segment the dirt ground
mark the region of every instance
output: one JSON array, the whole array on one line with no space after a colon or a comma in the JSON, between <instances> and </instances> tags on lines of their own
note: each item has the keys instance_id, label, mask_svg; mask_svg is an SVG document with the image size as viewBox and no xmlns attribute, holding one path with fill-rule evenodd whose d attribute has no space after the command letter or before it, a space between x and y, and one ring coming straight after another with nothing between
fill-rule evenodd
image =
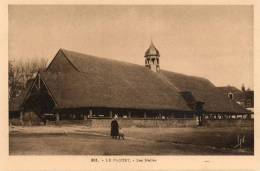
<instances>
[{"instance_id":1,"label":"dirt ground","mask_svg":"<svg viewBox=\"0 0 260 171\"><path fill-rule=\"evenodd\" d=\"M39 126L35 127L10 127L9 144L9 151L10 155L254 155L254 136L253 128L244 127L238 128L125 128L124 131L126 137L125 140L115 140L110 137L110 130L107 128L91 128L83 126L64 126L60 127L56 126ZM245 136L245 141L241 149L233 147L237 144L237 135Z\"/></svg>"}]
</instances>

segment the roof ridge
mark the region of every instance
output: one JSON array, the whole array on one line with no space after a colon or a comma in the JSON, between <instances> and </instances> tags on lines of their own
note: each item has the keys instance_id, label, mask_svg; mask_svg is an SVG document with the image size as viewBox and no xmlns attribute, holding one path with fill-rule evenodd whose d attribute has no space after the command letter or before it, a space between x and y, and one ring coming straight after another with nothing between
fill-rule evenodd
<instances>
[{"instance_id":1,"label":"roof ridge","mask_svg":"<svg viewBox=\"0 0 260 171\"><path fill-rule=\"evenodd\" d=\"M109 58L102 57L89 54L78 52L62 48L59 50L63 50L62 51L67 58L71 58L66 55L67 52L70 53L80 54L81 55L92 58L96 58L109 61L114 62L115 62L128 65L133 65L139 67L143 67L143 65L133 63L125 61L118 60ZM73 58L79 58L84 59L84 57L74 56L72 55ZM73 63L72 60L71 62Z\"/></svg>"},{"instance_id":2,"label":"roof ridge","mask_svg":"<svg viewBox=\"0 0 260 171\"><path fill-rule=\"evenodd\" d=\"M75 51L62 48L59 48L66 57L73 65L77 70L79 72L85 73L84 72L80 70L72 60L69 60L70 56L66 55L66 53L73 53L82 55L86 57L89 57L96 58L112 62L116 62L121 64L130 65L138 67L149 70L149 71L151 71L142 65L129 62L125 61L122 61L114 59L102 57L93 55ZM214 84L213 84L206 78L198 76L184 74L168 70L161 69L161 71L168 72L181 75L183 76L195 78L207 81L211 83L211 84L215 86ZM75 55L70 55L74 58L77 58L84 59L84 57L82 57ZM151 72L153 72L152 70Z\"/></svg>"}]
</instances>

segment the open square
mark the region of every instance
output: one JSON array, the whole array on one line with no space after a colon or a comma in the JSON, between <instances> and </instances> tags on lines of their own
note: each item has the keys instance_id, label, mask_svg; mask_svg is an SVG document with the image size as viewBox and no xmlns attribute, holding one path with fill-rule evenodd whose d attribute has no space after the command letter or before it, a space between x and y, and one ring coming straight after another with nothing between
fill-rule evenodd
<instances>
[{"instance_id":1,"label":"open square","mask_svg":"<svg viewBox=\"0 0 260 171\"><path fill-rule=\"evenodd\" d=\"M234 128L127 128L124 130L125 134L125 140L115 140L110 137L110 130L107 128L90 128L83 126L63 126L61 127L51 126L45 127L16 127L10 128L11 130L9 139L10 143L9 151L10 155L93 155L253 155L253 146L254 148L253 139L253 129L248 127ZM245 136L245 142L242 149L234 148L237 144L237 136Z\"/></svg>"}]
</instances>

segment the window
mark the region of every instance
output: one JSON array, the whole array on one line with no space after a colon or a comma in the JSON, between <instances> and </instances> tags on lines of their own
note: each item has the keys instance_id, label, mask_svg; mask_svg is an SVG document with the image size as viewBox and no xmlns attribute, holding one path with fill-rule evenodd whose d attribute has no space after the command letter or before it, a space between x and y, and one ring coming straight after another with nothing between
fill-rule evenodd
<instances>
[{"instance_id":1,"label":"window","mask_svg":"<svg viewBox=\"0 0 260 171\"><path fill-rule=\"evenodd\" d=\"M233 93L229 92L228 94L228 98L232 100L233 98Z\"/></svg>"}]
</instances>

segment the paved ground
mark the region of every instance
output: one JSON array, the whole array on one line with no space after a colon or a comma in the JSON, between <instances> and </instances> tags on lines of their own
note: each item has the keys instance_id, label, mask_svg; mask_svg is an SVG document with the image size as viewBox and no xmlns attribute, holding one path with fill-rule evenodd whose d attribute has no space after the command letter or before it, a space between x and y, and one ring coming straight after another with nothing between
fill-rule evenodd
<instances>
[{"instance_id":1,"label":"paved ground","mask_svg":"<svg viewBox=\"0 0 260 171\"><path fill-rule=\"evenodd\" d=\"M9 149L10 155L253 155L253 129L244 127L245 128L128 128L124 129L126 140L115 140L110 137L108 128L90 128L83 126L64 126L60 127L50 126L45 127L11 127L10 130ZM245 142L242 149L235 149L234 147L237 143L237 135L241 135L245 136Z\"/></svg>"}]
</instances>

